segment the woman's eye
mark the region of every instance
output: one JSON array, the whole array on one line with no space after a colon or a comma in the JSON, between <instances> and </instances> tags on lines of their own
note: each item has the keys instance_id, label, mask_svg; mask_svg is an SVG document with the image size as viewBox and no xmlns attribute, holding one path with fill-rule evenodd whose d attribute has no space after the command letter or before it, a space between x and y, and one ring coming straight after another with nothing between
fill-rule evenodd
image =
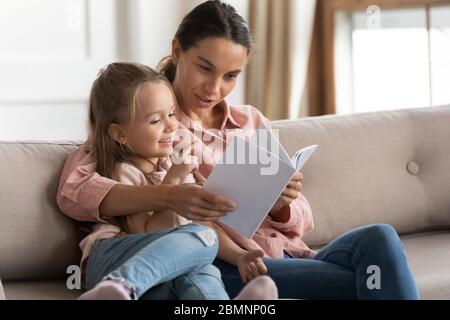
<instances>
[{"instance_id":1,"label":"woman's eye","mask_svg":"<svg viewBox=\"0 0 450 320\"><path fill-rule=\"evenodd\" d=\"M239 76L235 74L230 74L232 75L228 75L227 78L229 80L233 80L237 78Z\"/></svg>"},{"instance_id":2,"label":"woman's eye","mask_svg":"<svg viewBox=\"0 0 450 320\"><path fill-rule=\"evenodd\" d=\"M160 120L153 120L155 121L151 121L150 124L156 124L160 122Z\"/></svg>"},{"instance_id":3,"label":"woman's eye","mask_svg":"<svg viewBox=\"0 0 450 320\"><path fill-rule=\"evenodd\" d=\"M173 113L169 114L169 117L174 117L175 115L176 114Z\"/></svg>"},{"instance_id":4,"label":"woman's eye","mask_svg":"<svg viewBox=\"0 0 450 320\"><path fill-rule=\"evenodd\" d=\"M210 71L210 68L206 66L202 65L199 65L199 68L203 71L207 72Z\"/></svg>"}]
</instances>

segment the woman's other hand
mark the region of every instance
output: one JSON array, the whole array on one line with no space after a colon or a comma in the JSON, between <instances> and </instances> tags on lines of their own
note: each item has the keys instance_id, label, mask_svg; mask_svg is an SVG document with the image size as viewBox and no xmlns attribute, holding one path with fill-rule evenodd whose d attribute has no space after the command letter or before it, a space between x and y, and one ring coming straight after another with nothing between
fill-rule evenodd
<instances>
[{"instance_id":1,"label":"woman's other hand","mask_svg":"<svg viewBox=\"0 0 450 320\"><path fill-rule=\"evenodd\" d=\"M274 205L270 211L271 216L275 216L282 211L283 208L289 205L299 196L302 191L302 184L303 176L301 172L296 172L286 187L283 192L277 200Z\"/></svg>"}]
</instances>

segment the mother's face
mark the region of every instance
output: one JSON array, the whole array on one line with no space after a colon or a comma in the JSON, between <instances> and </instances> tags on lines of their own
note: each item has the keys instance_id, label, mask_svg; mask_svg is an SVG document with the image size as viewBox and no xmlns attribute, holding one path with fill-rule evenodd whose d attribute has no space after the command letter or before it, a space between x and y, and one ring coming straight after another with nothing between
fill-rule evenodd
<instances>
[{"instance_id":1,"label":"mother's face","mask_svg":"<svg viewBox=\"0 0 450 320\"><path fill-rule=\"evenodd\" d=\"M248 51L247 48L228 39L215 37L208 37L197 43L197 45L183 52L178 41L174 39L172 54L173 60L177 67L177 72L173 84L174 89L180 106L186 111L188 110L194 112L207 109L211 109L221 101L232 91L236 84L237 78L241 73L247 58Z\"/></svg>"}]
</instances>

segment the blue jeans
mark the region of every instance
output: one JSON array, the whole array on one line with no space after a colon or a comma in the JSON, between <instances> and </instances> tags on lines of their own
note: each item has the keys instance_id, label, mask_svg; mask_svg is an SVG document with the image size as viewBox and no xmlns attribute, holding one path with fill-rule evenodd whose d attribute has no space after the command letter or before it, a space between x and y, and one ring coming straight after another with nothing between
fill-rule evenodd
<instances>
[{"instance_id":1,"label":"blue jeans","mask_svg":"<svg viewBox=\"0 0 450 320\"><path fill-rule=\"evenodd\" d=\"M268 269L268 274L276 283L278 287L280 298L317 299L418 299L418 292L407 263L402 244L394 228L385 224L377 224L356 228L342 235L321 249L313 259L292 258L286 254L284 259L263 259ZM237 268L217 258L214 263L221 271L223 281L230 296L233 296L243 288ZM379 284L376 280L377 271L372 270L373 265L379 267Z\"/></svg>"},{"instance_id":2,"label":"blue jeans","mask_svg":"<svg viewBox=\"0 0 450 320\"><path fill-rule=\"evenodd\" d=\"M201 225L192 223L173 228L168 228L150 233L131 234L125 236L100 240L96 241L87 262L86 271L86 289L91 289L99 282L106 279L115 279L121 281L132 290L134 299L229 299L220 276L220 271L212 264L218 252L218 243L217 236L213 230Z\"/></svg>"}]
</instances>

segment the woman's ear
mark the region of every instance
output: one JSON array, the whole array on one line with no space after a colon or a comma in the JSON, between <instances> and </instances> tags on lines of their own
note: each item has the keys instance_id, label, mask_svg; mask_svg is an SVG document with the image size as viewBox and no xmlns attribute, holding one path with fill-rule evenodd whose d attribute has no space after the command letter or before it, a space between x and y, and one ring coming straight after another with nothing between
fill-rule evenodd
<instances>
[{"instance_id":1,"label":"woman's ear","mask_svg":"<svg viewBox=\"0 0 450 320\"><path fill-rule=\"evenodd\" d=\"M108 128L108 133L109 135L112 139L120 144L122 144L126 143L126 138L124 134L123 129L119 126L121 125L116 124L112 123L114 124L110 124Z\"/></svg>"},{"instance_id":2,"label":"woman's ear","mask_svg":"<svg viewBox=\"0 0 450 320\"><path fill-rule=\"evenodd\" d=\"M172 60L175 65L176 66L178 62L182 51L181 44L178 39L174 38L172 41L172 56L171 54Z\"/></svg>"}]
</instances>

